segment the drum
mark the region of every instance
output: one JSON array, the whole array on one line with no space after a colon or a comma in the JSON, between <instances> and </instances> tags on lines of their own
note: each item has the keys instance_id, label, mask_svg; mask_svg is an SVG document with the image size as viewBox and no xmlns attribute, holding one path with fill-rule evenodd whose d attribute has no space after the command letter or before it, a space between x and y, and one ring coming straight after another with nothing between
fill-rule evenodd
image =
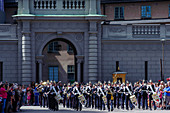
<instances>
[{"instance_id":1,"label":"drum","mask_svg":"<svg viewBox=\"0 0 170 113\"><path fill-rule=\"evenodd\" d=\"M86 100L83 94L82 94L78 96L79 101L82 105L86 105Z\"/></svg>"},{"instance_id":2,"label":"drum","mask_svg":"<svg viewBox=\"0 0 170 113\"><path fill-rule=\"evenodd\" d=\"M107 104L107 99L105 95L102 97L102 98L105 105Z\"/></svg>"},{"instance_id":3,"label":"drum","mask_svg":"<svg viewBox=\"0 0 170 113\"><path fill-rule=\"evenodd\" d=\"M60 94L56 94L55 99L59 102L60 100L64 100L63 99Z\"/></svg>"},{"instance_id":4,"label":"drum","mask_svg":"<svg viewBox=\"0 0 170 113\"><path fill-rule=\"evenodd\" d=\"M155 93L152 95L153 100L157 103L160 103L160 99L158 95Z\"/></svg>"},{"instance_id":5,"label":"drum","mask_svg":"<svg viewBox=\"0 0 170 113\"><path fill-rule=\"evenodd\" d=\"M133 103L137 103L137 100L135 95L131 95L130 98L131 102Z\"/></svg>"}]
</instances>

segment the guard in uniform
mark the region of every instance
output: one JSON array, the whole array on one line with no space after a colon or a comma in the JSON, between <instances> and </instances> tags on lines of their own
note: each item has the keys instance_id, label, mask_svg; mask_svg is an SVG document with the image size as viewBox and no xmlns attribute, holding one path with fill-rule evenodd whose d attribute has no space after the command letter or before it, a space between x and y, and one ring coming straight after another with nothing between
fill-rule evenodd
<instances>
[{"instance_id":1,"label":"guard in uniform","mask_svg":"<svg viewBox=\"0 0 170 113\"><path fill-rule=\"evenodd\" d=\"M113 96L113 94L111 90L111 84L109 80L108 82L108 86L106 88L107 94L106 92L107 102L107 106L109 113L110 111L110 105L111 107L111 111L113 111L113 105L112 107L113 101L112 99L111 101L111 96Z\"/></svg>"},{"instance_id":2,"label":"guard in uniform","mask_svg":"<svg viewBox=\"0 0 170 113\"><path fill-rule=\"evenodd\" d=\"M124 88L125 90L125 85L124 82L121 86L120 90L118 91L121 95L121 108L124 109L124 103L125 97L125 93L123 92L125 92Z\"/></svg>"},{"instance_id":3,"label":"guard in uniform","mask_svg":"<svg viewBox=\"0 0 170 113\"><path fill-rule=\"evenodd\" d=\"M146 82L147 84L147 82L143 80L143 82L140 90L142 99L142 109L145 110L145 105L147 110L148 108L148 106L147 101L148 99L147 94L148 96L147 91L148 91L147 88Z\"/></svg>"},{"instance_id":4,"label":"guard in uniform","mask_svg":"<svg viewBox=\"0 0 170 113\"><path fill-rule=\"evenodd\" d=\"M121 97L121 93L119 93L120 87L121 87L121 83L119 83L121 82L117 83L116 88L116 102L114 100L115 104L114 102L114 106L116 109L116 105L117 103L117 107L119 110L120 103L119 105L119 101Z\"/></svg>"},{"instance_id":5,"label":"guard in uniform","mask_svg":"<svg viewBox=\"0 0 170 113\"><path fill-rule=\"evenodd\" d=\"M91 105L91 88L87 82L86 86L86 90L85 88L86 92L86 97L87 103L86 107L90 107Z\"/></svg>"},{"instance_id":6,"label":"guard in uniform","mask_svg":"<svg viewBox=\"0 0 170 113\"><path fill-rule=\"evenodd\" d=\"M133 107L132 104L130 100L130 96L132 91L131 86L129 86L129 82L127 81L126 83L125 92L126 106L126 110L129 110L129 106L128 108L129 104L132 111Z\"/></svg>"},{"instance_id":7,"label":"guard in uniform","mask_svg":"<svg viewBox=\"0 0 170 113\"><path fill-rule=\"evenodd\" d=\"M102 110L102 105L103 101L102 98L104 94L102 90L102 84L101 82L98 88L97 88L98 102L98 109Z\"/></svg>"},{"instance_id":8,"label":"guard in uniform","mask_svg":"<svg viewBox=\"0 0 170 113\"><path fill-rule=\"evenodd\" d=\"M66 105L67 93L67 87L64 83L63 89L62 87L62 91L63 97L62 95L63 99L63 105L64 109Z\"/></svg>"},{"instance_id":9,"label":"guard in uniform","mask_svg":"<svg viewBox=\"0 0 170 113\"><path fill-rule=\"evenodd\" d=\"M80 94L80 88L78 83L76 81L75 86L73 89L73 91L72 91L75 97L74 96L75 108L78 112L79 109L81 112L82 108L82 105L79 101L78 97Z\"/></svg>"},{"instance_id":10,"label":"guard in uniform","mask_svg":"<svg viewBox=\"0 0 170 113\"><path fill-rule=\"evenodd\" d=\"M92 104L92 108L94 108L94 106L96 110L96 104L97 104L96 101L96 95L97 89L95 85L93 85L91 92L92 95L91 100Z\"/></svg>"},{"instance_id":11,"label":"guard in uniform","mask_svg":"<svg viewBox=\"0 0 170 113\"><path fill-rule=\"evenodd\" d=\"M68 102L66 102L67 106L67 108L71 108L70 107L71 100L70 102L71 98L70 100L71 96L71 88L70 83L68 83L66 91L67 93L66 99L67 97L66 101Z\"/></svg>"}]
</instances>

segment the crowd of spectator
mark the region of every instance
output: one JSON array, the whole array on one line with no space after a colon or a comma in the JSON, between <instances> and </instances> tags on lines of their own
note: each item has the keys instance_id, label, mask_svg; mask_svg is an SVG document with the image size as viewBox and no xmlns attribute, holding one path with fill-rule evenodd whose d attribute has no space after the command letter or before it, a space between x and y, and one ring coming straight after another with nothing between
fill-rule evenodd
<instances>
[{"instance_id":1,"label":"crowd of spectator","mask_svg":"<svg viewBox=\"0 0 170 113\"><path fill-rule=\"evenodd\" d=\"M22 85L15 83L7 83L9 82L2 83L1 81L0 86L0 107L1 113L7 113L20 111L20 107L24 105L34 105L35 98L34 94L35 96L35 85L33 81L29 86L25 87L26 86Z\"/></svg>"}]
</instances>

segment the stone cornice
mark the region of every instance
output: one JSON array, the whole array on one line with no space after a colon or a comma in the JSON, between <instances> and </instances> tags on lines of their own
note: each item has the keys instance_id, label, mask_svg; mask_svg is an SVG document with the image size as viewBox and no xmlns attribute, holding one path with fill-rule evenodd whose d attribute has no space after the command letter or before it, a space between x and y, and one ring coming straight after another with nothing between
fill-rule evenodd
<instances>
[{"instance_id":1,"label":"stone cornice","mask_svg":"<svg viewBox=\"0 0 170 113\"><path fill-rule=\"evenodd\" d=\"M38 15L24 14L25 15L21 14L23 15L13 15L12 17L16 20L74 20L72 19L77 20L105 20L106 16L104 15Z\"/></svg>"}]
</instances>

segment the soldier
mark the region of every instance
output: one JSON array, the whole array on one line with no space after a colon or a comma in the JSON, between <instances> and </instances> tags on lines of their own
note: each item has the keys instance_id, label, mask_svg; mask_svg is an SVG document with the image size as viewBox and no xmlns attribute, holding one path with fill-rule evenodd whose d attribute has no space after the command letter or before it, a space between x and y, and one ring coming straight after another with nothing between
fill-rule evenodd
<instances>
[{"instance_id":1,"label":"soldier","mask_svg":"<svg viewBox=\"0 0 170 113\"><path fill-rule=\"evenodd\" d=\"M96 95L97 89L95 85L94 84L91 90L92 98L91 96L92 108L94 108L94 105L96 110Z\"/></svg>"},{"instance_id":2,"label":"soldier","mask_svg":"<svg viewBox=\"0 0 170 113\"><path fill-rule=\"evenodd\" d=\"M67 98L67 90L66 92L67 88L66 90L67 87L64 83L63 89L62 87L63 97L63 107L65 107L66 103L66 98L67 100L66 96Z\"/></svg>"},{"instance_id":3,"label":"soldier","mask_svg":"<svg viewBox=\"0 0 170 113\"><path fill-rule=\"evenodd\" d=\"M143 80L142 85L140 89L142 100L142 109L145 110L145 105L147 110L148 108L148 106L147 101L148 99L147 94L148 96L147 91L148 91L147 88L146 82L147 84L147 82Z\"/></svg>"},{"instance_id":4,"label":"soldier","mask_svg":"<svg viewBox=\"0 0 170 113\"><path fill-rule=\"evenodd\" d=\"M124 103L125 97L125 93L123 92L125 92L124 88L125 90L125 85L124 82L121 86L120 90L118 91L121 95L121 108L124 109Z\"/></svg>"},{"instance_id":5,"label":"soldier","mask_svg":"<svg viewBox=\"0 0 170 113\"><path fill-rule=\"evenodd\" d=\"M119 93L119 92L121 85L120 81L119 81L116 86L116 102L115 104L114 102L114 106L116 109L116 105L117 103L117 107L119 110L120 103L119 105L119 101L121 97L121 93Z\"/></svg>"},{"instance_id":6,"label":"soldier","mask_svg":"<svg viewBox=\"0 0 170 113\"><path fill-rule=\"evenodd\" d=\"M100 83L98 88L97 88L98 102L98 109L102 110L102 105L103 101L102 98L104 95L102 88L102 83Z\"/></svg>"},{"instance_id":7,"label":"soldier","mask_svg":"<svg viewBox=\"0 0 170 113\"><path fill-rule=\"evenodd\" d=\"M57 102L55 98L56 95L55 91L56 93L55 88L54 84L53 83L50 87L50 91L48 95L49 101L49 109L54 111L59 109L55 109L55 105Z\"/></svg>"},{"instance_id":8,"label":"soldier","mask_svg":"<svg viewBox=\"0 0 170 113\"><path fill-rule=\"evenodd\" d=\"M112 107L113 101L112 99L111 101L111 96L113 96L113 93L111 89L111 85L110 81L108 81L108 85L106 89L107 91L106 95L107 99L107 106L109 113L110 111L110 103L111 105L111 111L113 111L113 105Z\"/></svg>"},{"instance_id":9,"label":"soldier","mask_svg":"<svg viewBox=\"0 0 170 113\"><path fill-rule=\"evenodd\" d=\"M152 96L155 91L155 87L152 81L153 80L150 80L147 86L147 87L149 94L149 104L150 110L152 110L151 101L152 100L154 99L152 97ZM156 109L155 100L154 102L153 100L154 109L155 111Z\"/></svg>"},{"instance_id":10,"label":"soldier","mask_svg":"<svg viewBox=\"0 0 170 113\"><path fill-rule=\"evenodd\" d=\"M135 95L137 99L137 104L138 102L137 106L138 104L138 109L140 109L141 103L141 95L140 88L141 90L141 86L137 81L136 86L134 89Z\"/></svg>"},{"instance_id":11,"label":"soldier","mask_svg":"<svg viewBox=\"0 0 170 113\"><path fill-rule=\"evenodd\" d=\"M67 93L66 99L67 97L66 101L67 99L66 105L67 103L67 108L71 107L70 106L70 104L71 100L70 102L71 94L71 87L69 82L67 85L66 91Z\"/></svg>"},{"instance_id":12,"label":"soldier","mask_svg":"<svg viewBox=\"0 0 170 113\"><path fill-rule=\"evenodd\" d=\"M86 89L86 98L87 102L86 107L90 107L91 106L90 101L91 103L91 88L87 82L86 86L85 91Z\"/></svg>"},{"instance_id":13,"label":"soldier","mask_svg":"<svg viewBox=\"0 0 170 113\"><path fill-rule=\"evenodd\" d=\"M126 106L126 110L130 110L129 109L128 105L130 105L131 111L133 108L132 104L130 100L130 95L132 95L131 91L132 93L131 85L130 87L128 80L126 83L125 92Z\"/></svg>"},{"instance_id":14,"label":"soldier","mask_svg":"<svg viewBox=\"0 0 170 113\"><path fill-rule=\"evenodd\" d=\"M78 97L80 94L80 88L78 83L76 81L75 86L73 89L72 93L73 93L75 97L74 98L75 102L74 100L75 104L75 108L78 112L79 109L81 112L82 108L82 105L79 101Z\"/></svg>"}]
</instances>

